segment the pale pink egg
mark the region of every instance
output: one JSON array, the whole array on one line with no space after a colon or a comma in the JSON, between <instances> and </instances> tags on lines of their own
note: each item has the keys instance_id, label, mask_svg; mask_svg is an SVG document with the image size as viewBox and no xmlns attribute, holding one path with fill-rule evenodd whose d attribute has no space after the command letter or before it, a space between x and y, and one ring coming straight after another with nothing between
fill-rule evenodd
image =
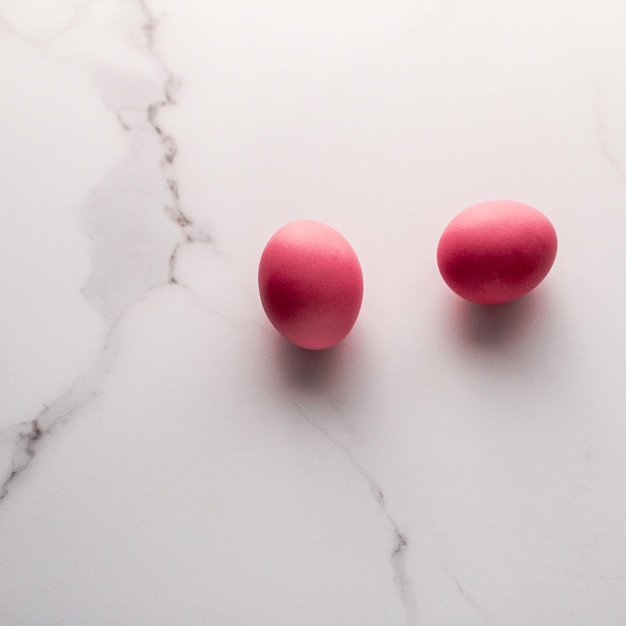
<instances>
[{"instance_id":1,"label":"pale pink egg","mask_svg":"<svg viewBox=\"0 0 626 626\"><path fill-rule=\"evenodd\" d=\"M455 293L471 301L486 304L497 304L512 301L530 292L545 278L552 266L557 252L557 237L554 227L545 215L528 205L511 201L490 201L473 206L461 212L446 227L440 239L437 252L438 267L444 280Z\"/></svg>"},{"instance_id":2,"label":"pale pink egg","mask_svg":"<svg viewBox=\"0 0 626 626\"><path fill-rule=\"evenodd\" d=\"M363 278L360 263L352 247L342 235L327 225L315 221L303 220L285 225L274 234L266 245L260 260L258 278L261 301L268 318L281 335L299 347L316 350L332 347L341 341L351 330L359 314L363 295Z\"/></svg>"}]
</instances>

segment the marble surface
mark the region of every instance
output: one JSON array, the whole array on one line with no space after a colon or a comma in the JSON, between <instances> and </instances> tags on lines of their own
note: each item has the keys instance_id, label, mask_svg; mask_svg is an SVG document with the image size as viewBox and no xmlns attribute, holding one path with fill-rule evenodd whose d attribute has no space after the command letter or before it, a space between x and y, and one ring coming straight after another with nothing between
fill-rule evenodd
<instances>
[{"instance_id":1,"label":"marble surface","mask_svg":"<svg viewBox=\"0 0 626 626\"><path fill-rule=\"evenodd\" d=\"M296 2L281 0L0 0L0 17L0 621L1 625L430 626L623 626L626 622L626 338L626 4L621 0L323 0ZM268 237L283 224L303 217L327 222L345 234L361 258L366 294L357 326L341 347L317 354L293 349L280 339L262 313L256 285L257 260ZM559 235L560 251L550 276L534 293L512 305L491 309L465 304L447 289L437 272L434 250L443 227L462 208L494 197L529 202L551 217Z\"/></svg>"}]
</instances>

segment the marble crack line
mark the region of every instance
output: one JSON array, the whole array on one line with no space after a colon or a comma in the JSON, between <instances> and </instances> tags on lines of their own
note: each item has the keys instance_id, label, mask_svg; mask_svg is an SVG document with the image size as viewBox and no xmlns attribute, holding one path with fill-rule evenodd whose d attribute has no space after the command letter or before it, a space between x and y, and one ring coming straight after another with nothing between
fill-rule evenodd
<instances>
[{"instance_id":1,"label":"marble crack line","mask_svg":"<svg viewBox=\"0 0 626 626\"><path fill-rule=\"evenodd\" d=\"M292 401L298 411L307 421L314 428L335 447L341 451L347 458L350 464L359 476L364 480L373 496L381 512L391 527L394 535L394 543L390 558L394 577L394 583L402 601L406 614L406 626L415 626L417 622L417 604L411 579L408 575L406 567L406 554L409 544L406 536L388 510L383 490L376 480L368 473L360 462L348 448L312 419L297 402Z\"/></svg>"},{"instance_id":2,"label":"marble crack line","mask_svg":"<svg viewBox=\"0 0 626 626\"><path fill-rule=\"evenodd\" d=\"M60 424L66 421L79 410L83 409L98 397L106 377L112 370L120 348L118 328L135 305L142 301L153 292L169 286L160 284L149 288L137 296L118 316L108 329L101 349L93 364L77 377L73 383L53 402L48 405L44 404L43 408L34 419L15 424L3 430L1 434L6 436L10 432L15 432L11 468L5 477L0 482L0 503L6 498L14 481L27 469L36 455L37 450L43 440L53 433Z\"/></svg>"},{"instance_id":3,"label":"marble crack line","mask_svg":"<svg viewBox=\"0 0 626 626\"><path fill-rule=\"evenodd\" d=\"M44 42L38 40L30 36L21 33L15 28L11 22L3 17L0 17L0 34L4 33L13 39L21 42L35 48L40 48L44 46Z\"/></svg>"},{"instance_id":4,"label":"marble crack line","mask_svg":"<svg viewBox=\"0 0 626 626\"><path fill-rule=\"evenodd\" d=\"M451 577L457 589L462 596L476 611L483 619L485 624L488 626L492 623L487 614L486 610L480 605L476 601L467 591L460 583L456 576L452 575Z\"/></svg>"},{"instance_id":5,"label":"marble crack line","mask_svg":"<svg viewBox=\"0 0 626 626\"><path fill-rule=\"evenodd\" d=\"M597 85L594 91L594 114L598 144L601 152L611 166L622 179L626 182L626 172L613 153L609 145L602 104L602 94L600 89Z\"/></svg>"},{"instance_id":6,"label":"marble crack line","mask_svg":"<svg viewBox=\"0 0 626 626\"><path fill-rule=\"evenodd\" d=\"M29 464L35 453L36 442L42 437L43 433L39 423L39 416L27 423L22 423L18 425L17 441L14 449L11 468L7 476L0 484L0 502L7 496L9 492L8 488L10 484ZM44 411L49 408L44 404Z\"/></svg>"},{"instance_id":7,"label":"marble crack line","mask_svg":"<svg viewBox=\"0 0 626 626\"><path fill-rule=\"evenodd\" d=\"M0 29L11 35L17 36L17 34L14 29L12 25L5 19L1 17L0 18Z\"/></svg>"},{"instance_id":8,"label":"marble crack line","mask_svg":"<svg viewBox=\"0 0 626 626\"><path fill-rule=\"evenodd\" d=\"M159 120L159 115L162 110L177 105L176 93L180 85L180 80L163 59L156 46L156 34L160 24L160 19L154 14L145 0L134 0L143 16L143 22L142 29L144 33L146 50L148 55L157 66L164 77L162 87L162 98L149 104L146 109L147 121L149 126L158 138L161 144L163 152L160 167L170 198L170 203L164 207L166 214L180 229L184 238L183 242L175 246L169 260L169 282L176 282L175 273L177 254L182 244L191 242L204 243L213 243L211 236L197 227L182 207L180 195L180 187L174 164L179 152L178 144L174 136L166 130ZM121 124L124 125L120 115L117 116Z\"/></svg>"},{"instance_id":9,"label":"marble crack line","mask_svg":"<svg viewBox=\"0 0 626 626\"><path fill-rule=\"evenodd\" d=\"M72 13L69 19L63 24L57 28L53 32L39 38L28 35L18 31L18 29L8 20L0 15L0 30L4 30L8 34L16 39L34 47L42 49L51 45L75 28L84 17L87 11L97 0L86 0L85 2L79 3L68 3L65 5L71 7ZM6 8L2 5L0 5L0 13Z\"/></svg>"},{"instance_id":10,"label":"marble crack line","mask_svg":"<svg viewBox=\"0 0 626 626\"><path fill-rule=\"evenodd\" d=\"M453 571L452 563L449 551L448 546L445 540L445 535L441 533L435 533L439 540L444 562L444 570L454 584L456 589L462 597L480 616L486 625L489 626L493 623L488 611L471 595Z\"/></svg>"},{"instance_id":11,"label":"marble crack line","mask_svg":"<svg viewBox=\"0 0 626 626\"><path fill-rule=\"evenodd\" d=\"M45 405L42 411L32 420L20 423L3 431L4 435L9 430L17 430L16 440L13 449L11 468L5 478L0 483L0 503L8 496L12 483L27 469L36 455L37 449L44 438L51 433L59 423L67 419L76 411L84 407L97 396L97 390L92 383L96 370L100 369L104 357L101 357L89 371L77 379L68 390L49 405Z\"/></svg>"}]
</instances>

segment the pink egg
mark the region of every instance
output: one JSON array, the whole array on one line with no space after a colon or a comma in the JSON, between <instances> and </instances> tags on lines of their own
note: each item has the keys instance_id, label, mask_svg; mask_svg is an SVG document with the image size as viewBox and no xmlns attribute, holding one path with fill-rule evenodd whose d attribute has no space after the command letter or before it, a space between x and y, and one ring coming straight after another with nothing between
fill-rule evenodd
<instances>
[{"instance_id":1,"label":"pink egg","mask_svg":"<svg viewBox=\"0 0 626 626\"><path fill-rule=\"evenodd\" d=\"M557 250L557 238L555 230L550 221L539 211L527 205L511 201L490 201L473 206L458 214L446 227L440 239L437 252L438 267L444 280L455 293L471 301L484 304L497 304L512 301L530 292L545 278L553 264Z\"/></svg>"},{"instance_id":2,"label":"pink egg","mask_svg":"<svg viewBox=\"0 0 626 626\"><path fill-rule=\"evenodd\" d=\"M358 316L363 296L363 280L361 267L354 250L342 235L327 225L315 221L303 220L285 225L271 237L261 256L258 277L261 301L268 318L281 335L299 347L316 350L332 347L341 341L351 330Z\"/></svg>"}]
</instances>

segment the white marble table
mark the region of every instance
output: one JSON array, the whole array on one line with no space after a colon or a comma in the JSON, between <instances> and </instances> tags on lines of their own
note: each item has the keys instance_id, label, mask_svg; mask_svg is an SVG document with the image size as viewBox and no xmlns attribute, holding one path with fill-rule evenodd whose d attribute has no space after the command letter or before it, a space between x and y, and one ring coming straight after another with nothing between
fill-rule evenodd
<instances>
[{"instance_id":1,"label":"white marble table","mask_svg":"<svg viewBox=\"0 0 626 626\"><path fill-rule=\"evenodd\" d=\"M624 626L626 620L626 4L621 0L323 0L291 2L276 0L1 0L0 7L0 625L5 626L77 625L346 626ZM260 307L256 282L258 258L267 238L283 224L301 217L327 222L347 236L362 260L366 290L361 316L352 334L337 349L310 354L290 347L273 330ZM450 217L471 204L496 197L531 203L551 218L560 237L558 260L546 281L527 298L495 310L466 304L448 290L437 272L434 248Z\"/></svg>"}]
</instances>

